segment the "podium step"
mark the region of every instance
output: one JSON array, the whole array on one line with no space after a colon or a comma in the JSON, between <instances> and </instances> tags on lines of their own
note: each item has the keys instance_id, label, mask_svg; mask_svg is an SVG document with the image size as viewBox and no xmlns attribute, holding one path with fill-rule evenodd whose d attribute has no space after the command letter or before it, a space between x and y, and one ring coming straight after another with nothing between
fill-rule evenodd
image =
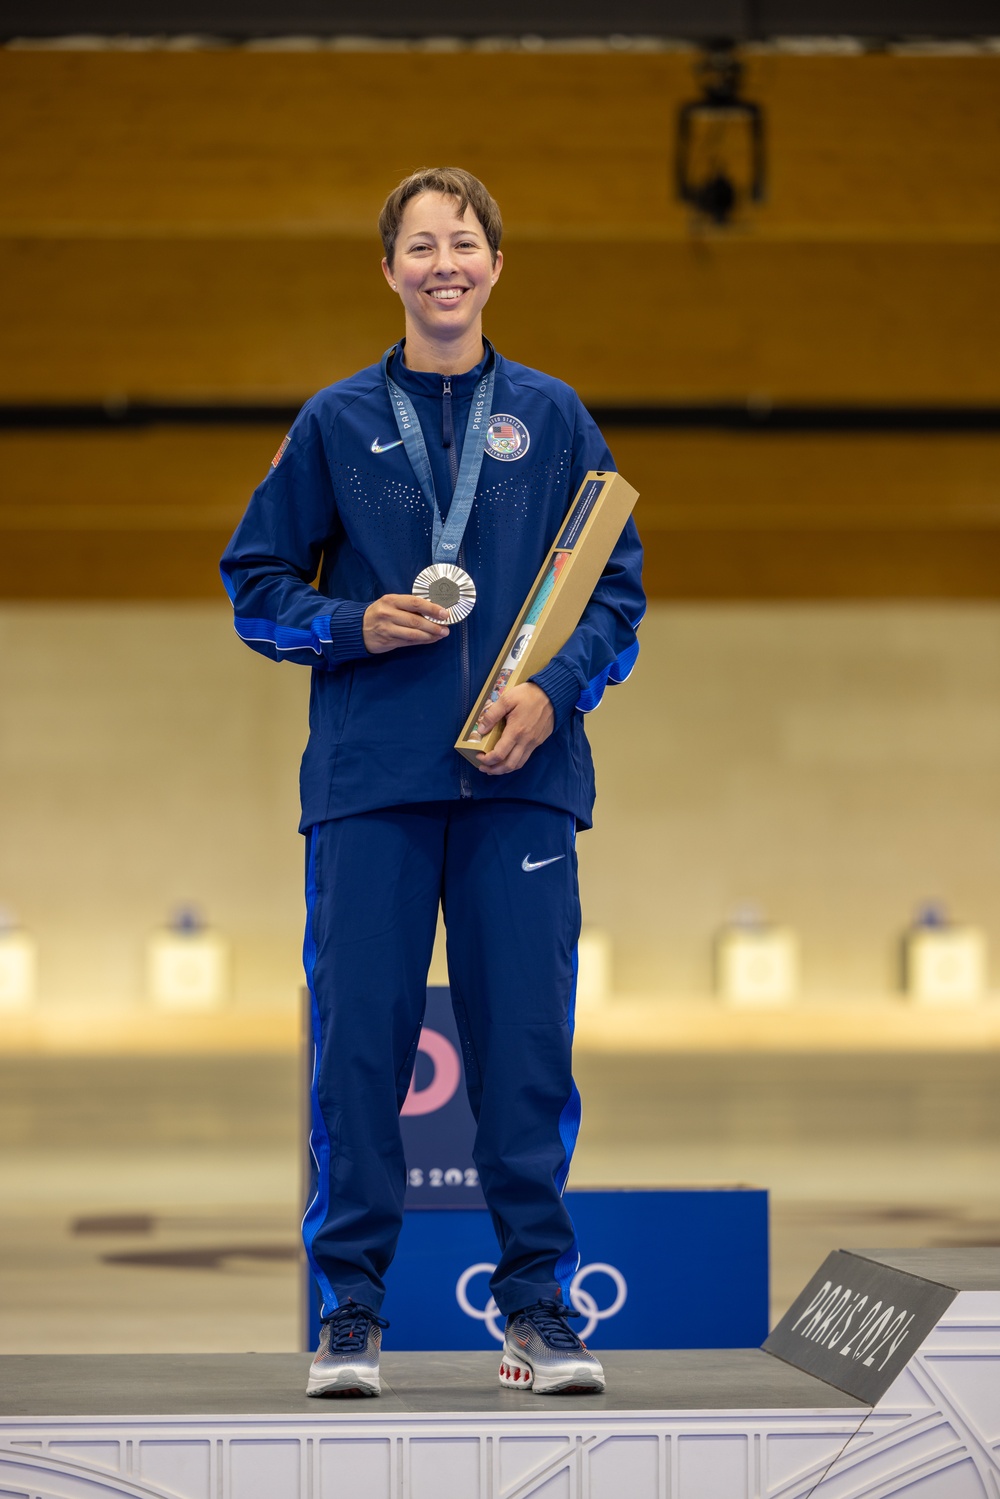
<instances>
[{"instance_id":1,"label":"podium step","mask_svg":"<svg viewBox=\"0 0 1000 1499\"><path fill-rule=\"evenodd\" d=\"M608 1391L596 1397L539 1397L499 1388L496 1353L385 1353L384 1395L372 1401L310 1401L302 1394L309 1355L29 1355L0 1357L0 1494L10 1499L399 1499L894 1499L995 1499L1000 1493L1000 1250L835 1251L767 1342L790 1337L816 1354L890 1381L872 1400L835 1384L783 1354L765 1349L606 1351ZM892 1315L883 1323L886 1287L893 1291ZM852 1354L837 1352L848 1337Z\"/></svg>"},{"instance_id":2,"label":"podium step","mask_svg":"<svg viewBox=\"0 0 1000 1499\"><path fill-rule=\"evenodd\" d=\"M381 1361L383 1393L377 1400L308 1399L304 1393L310 1354L180 1355L12 1355L0 1358L0 1419L99 1418L289 1416L324 1426L342 1421L375 1420L391 1415L421 1416L472 1415L511 1417L559 1413L560 1419L598 1413L749 1409L812 1410L820 1407L864 1411L864 1403L757 1349L603 1351L600 1355L608 1376L608 1388L603 1394L577 1397L540 1397L500 1387L497 1375L501 1352L384 1352Z\"/></svg>"}]
</instances>

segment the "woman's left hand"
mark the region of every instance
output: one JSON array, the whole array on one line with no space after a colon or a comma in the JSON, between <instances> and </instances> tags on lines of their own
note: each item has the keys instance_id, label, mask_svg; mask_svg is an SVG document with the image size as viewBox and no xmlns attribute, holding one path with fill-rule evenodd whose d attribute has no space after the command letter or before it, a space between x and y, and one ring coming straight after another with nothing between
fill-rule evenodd
<instances>
[{"instance_id":1,"label":"woman's left hand","mask_svg":"<svg viewBox=\"0 0 1000 1499\"><path fill-rule=\"evenodd\" d=\"M479 770L488 775L505 775L522 767L536 748L551 735L555 727L554 711L548 695L533 682L525 682L508 690L482 714L478 724L480 731L485 735L498 723L506 718L506 724L499 740L493 749L480 755L476 763Z\"/></svg>"}]
</instances>

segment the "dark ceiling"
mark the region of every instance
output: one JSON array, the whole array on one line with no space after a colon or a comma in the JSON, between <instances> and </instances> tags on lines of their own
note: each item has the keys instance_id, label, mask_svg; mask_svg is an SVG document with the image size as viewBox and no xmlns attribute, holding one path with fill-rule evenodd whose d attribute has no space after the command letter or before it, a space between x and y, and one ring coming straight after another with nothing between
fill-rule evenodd
<instances>
[{"instance_id":1,"label":"dark ceiling","mask_svg":"<svg viewBox=\"0 0 1000 1499\"><path fill-rule=\"evenodd\" d=\"M464 37L538 35L547 37L637 35L700 39L718 35L746 39L776 36L854 36L874 41L913 37L952 38L996 34L1000 29L1000 13L994 0L783 0L597 0L511 0L500 9L470 5L467 0L432 0L420 9L399 0L383 0L377 8L364 0L177 0L147 0L141 8L124 0L96 0L84 7L69 0L6 0L0 20L0 37L47 37L80 34L149 36L195 34L238 40L281 35L405 37L444 35Z\"/></svg>"}]
</instances>

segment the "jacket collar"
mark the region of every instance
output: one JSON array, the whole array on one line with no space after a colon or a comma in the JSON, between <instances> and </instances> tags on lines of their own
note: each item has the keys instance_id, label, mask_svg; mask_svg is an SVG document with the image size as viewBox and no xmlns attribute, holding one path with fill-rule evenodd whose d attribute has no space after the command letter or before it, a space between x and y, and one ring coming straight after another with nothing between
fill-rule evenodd
<instances>
[{"instance_id":1,"label":"jacket collar","mask_svg":"<svg viewBox=\"0 0 1000 1499\"><path fill-rule=\"evenodd\" d=\"M485 352L483 358L474 368L460 375L447 376L437 372L417 371L407 368L402 360L405 338L397 343L390 356L388 371L394 381L411 395L441 397L444 379L450 378L453 397L459 399L470 396L491 358L495 359L495 352L491 344L484 338Z\"/></svg>"}]
</instances>

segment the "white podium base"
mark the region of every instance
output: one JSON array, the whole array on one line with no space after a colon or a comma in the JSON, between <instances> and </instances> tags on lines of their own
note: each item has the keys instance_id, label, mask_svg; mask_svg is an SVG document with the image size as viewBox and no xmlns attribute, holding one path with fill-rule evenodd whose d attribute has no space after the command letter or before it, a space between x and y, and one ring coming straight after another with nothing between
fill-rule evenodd
<instances>
[{"instance_id":1,"label":"white podium base","mask_svg":"<svg viewBox=\"0 0 1000 1499\"><path fill-rule=\"evenodd\" d=\"M388 1353L383 1356L384 1396L372 1401L307 1401L303 1394L308 1355L11 1355L0 1359L0 1493L7 1499L894 1499L995 1499L1000 1493L1000 1251L965 1251L978 1269L957 1295L880 1400L870 1406L762 1350L606 1352L609 1393L595 1397L536 1397L498 1388L495 1353Z\"/></svg>"}]
</instances>

